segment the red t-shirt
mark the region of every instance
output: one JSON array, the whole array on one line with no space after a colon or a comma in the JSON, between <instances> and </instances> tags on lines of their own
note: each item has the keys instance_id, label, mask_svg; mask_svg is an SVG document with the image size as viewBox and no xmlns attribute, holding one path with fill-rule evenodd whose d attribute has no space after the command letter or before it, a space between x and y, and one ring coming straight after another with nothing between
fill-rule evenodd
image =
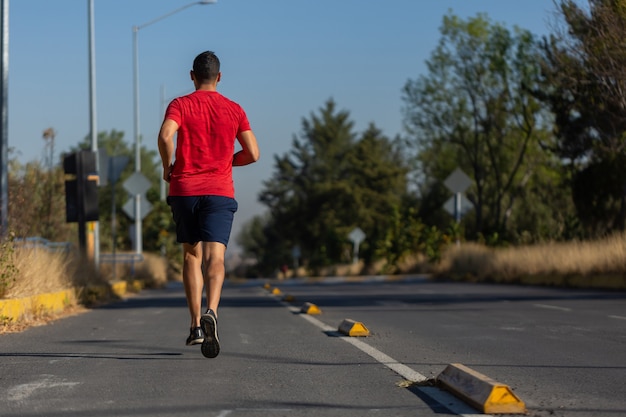
<instances>
[{"instance_id":1,"label":"red t-shirt","mask_svg":"<svg viewBox=\"0 0 626 417\"><path fill-rule=\"evenodd\" d=\"M234 190L232 174L232 164L236 137L240 133L251 129L246 115L241 106L215 91L206 91L198 90L188 95L174 99L167 108L165 119L171 119L179 125L175 155L175 161L171 177L169 195L174 196L189 196L216 195L234 198Z\"/></svg>"}]
</instances>

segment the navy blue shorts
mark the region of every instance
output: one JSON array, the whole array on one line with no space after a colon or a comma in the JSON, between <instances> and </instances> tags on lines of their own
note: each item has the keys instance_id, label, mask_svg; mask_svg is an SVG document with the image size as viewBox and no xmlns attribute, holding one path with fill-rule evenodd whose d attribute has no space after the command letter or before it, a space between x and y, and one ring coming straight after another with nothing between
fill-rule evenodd
<instances>
[{"instance_id":1,"label":"navy blue shorts","mask_svg":"<svg viewBox=\"0 0 626 417\"><path fill-rule=\"evenodd\" d=\"M219 242L227 246L231 231L234 215L238 207L236 200L228 197L211 195L209 196L168 196L167 201L170 206L176 226L177 242L194 244L198 242Z\"/></svg>"}]
</instances>

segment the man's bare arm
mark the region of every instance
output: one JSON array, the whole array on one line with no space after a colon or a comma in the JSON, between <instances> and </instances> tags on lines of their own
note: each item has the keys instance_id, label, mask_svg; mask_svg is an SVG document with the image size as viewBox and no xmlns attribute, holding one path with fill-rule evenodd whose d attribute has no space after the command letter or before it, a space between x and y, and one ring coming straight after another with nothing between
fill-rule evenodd
<instances>
[{"instance_id":1,"label":"man's bare arm","mask_svg":"<svg viewBox=\"0 0 626 417\"><path fill-rule=\"evenodd\" d=\"M163 170L163 179L168 182L169 182L173 164L172 162L174 157L174 136L179 127L177 123L170 119L166 119L163 123L160 130L158 138L158 147L162 162Z\"/></svg>"},{"instance_id":2,"label":"man's bare arm","mask_svg":"<svg viewBox=\"0 0 626 417\"><path fill-rule=\"evenodd\" d=\"M236 152L233 158L233 166L241 166L250 164L255 162L260 158L260 153L257 142L256 138L251 129L246 131L242 132L238 135L237 139L240 144L242 148L240 151Z\"/></svg>"}]
</instances>

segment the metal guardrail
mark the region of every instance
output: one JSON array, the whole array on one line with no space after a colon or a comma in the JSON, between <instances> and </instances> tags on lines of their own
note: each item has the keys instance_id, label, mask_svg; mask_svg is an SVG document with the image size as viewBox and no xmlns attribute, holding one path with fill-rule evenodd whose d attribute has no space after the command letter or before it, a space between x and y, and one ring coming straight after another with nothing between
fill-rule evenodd
<instances>
[{"instance_id":1,"label":"metal guardrail","mask_svg":"<svg viewBox=\"0 0 626 417\"><path fill-rule=\"evenodd\" d=\"M135 274L135 264L143 261L144 259L143 254L135 253L100 253L100 264L109 263L113 265L114 279L116 274L116 270L115 265L119 263L120 264L130 264L131 270L131 275L134 276Z\"/></svg>"},{"instance_id":2,"label":"metal guardrail","mask_svg":"<svg viewBox=\"0 0 626 417\"><path fill-rule=\"evenodd\" d=\"M52 242L48 240L41 237L27 237L25 238L15 238L13 243L23 248L43 249L49 252L58 252L69 253L72 248L72 242Z\"/></svg>"}]
</instances>

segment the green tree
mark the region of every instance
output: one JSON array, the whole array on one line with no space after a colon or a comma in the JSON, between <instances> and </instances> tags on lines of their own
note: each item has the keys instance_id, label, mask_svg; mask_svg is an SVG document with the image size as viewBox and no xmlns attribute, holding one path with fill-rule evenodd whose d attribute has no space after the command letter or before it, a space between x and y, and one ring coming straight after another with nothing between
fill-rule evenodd
<instances>
[{"instance_id":1,"label":"green tree","mask_svg":"<svg viewBox=\"0 0 626 417\"><path fill-rule=\"evenodd\" d=\"M541 141L550 141L550 115L523 86L534 86L540 68L536 63L538 44L531 32L517 28L512 33L501 24L493 23L483 14L463 21L450 13L443 18L440 41L427 63L428 73L406 83L403 91L404 115L410 142L414 146L419 177L424 183L424 195L431 195L440 199L441 192L429 192L441 188L441 182L458 166L472 178L473 184L466 193L474 208L472 215L473 227L465 228L474 235L509 235L513 215L523 195L528 196L529 183L542 180L537 173L540 167L553 166L550 156L540 148Z\"/></svg>"},{"instance_id":2,"label":"green tree","mask_svg":"<svg viewBox=\"0 0 626 417\"><path fill-rule=\"evenodd\" d=\"M243 258L254 260L254 265L248 268L247 276L251 277L270 276L283 265L294 266L294 260L291 255L293 247L287 246L292 243L288 236L284 238L277 233L278 227L270 215L264 215L254 217L245 223L236 238L238 243L243 250Z\"/></svg>"},{"instance_id":3,"label":"green tree","mask_svg":"<svg viewBox=\"0 0 626 417\"><path fill-rule=\"evenodd\" d=\"M533 91L534 95L548 104L555 116L555 134L558 140L549 148L569 165L572 193L577 212L588 236L600 236L614 230L623 230L626 222L626 52L623 45L626 34L626 0L590 0L585 8L573 1L559 1L557 10L562 24L542 45L542 83Z\"/></svg>"},{"instance_id":4,"label":"green tree","mask_svg":"<svg viewBox=\"0 0 626 417\"><path fill-rule=\"evenodd\" d=\"M346 227L341 218L344 211L342 199L350 189L342 175L347 165L346 154L354 142L353 124L347 111L335 112L335 101L329 100L318 115L312 114L310 120L303 119L302 124L303 133L301 139L294 135L291 151L284 155L275 157L275 172L270 180L266 181L259 200L268 207L279 235L288 242L286 246L300 245L304 257L314 267L327 265L339 259L345 239L339 233L338 228Z\"/></svg>"},{"instance_id":5,"label":"green tree","mask_svg":"<svg viewBox=\"0 0 626 417\"><path fill-rule=\"evenodd\" d=\"M53 241L77 241L76 229L71 225L66 223L65 208L64 175L59 163L51 168L44 167L40 162L32 161L22 165L17 159L13 159L9 164L8 211L8 218L9 228L19 237L32 237L37 236Z\"/></svg>"},{"instance_id":6,"label":"green tree","mask_svg":"<svg viewBox=\"0 0 626 417\"><path fill-rule=\"evenodd\" d=\"M381 134L383 133L371 123L368 128L350 150L346 158L347 164L345 176L348 186L346 194L347 200L345 206L348 210L344 222L347 226L346 234L355 227L359 227L366 232L367 238L361 246L359 255L367 262L374 260L379 254L380 242L386 240L388 236L388 230L395 225L392 215L402 206L407 192L407 185L408 165L398 145L398 141L392 142Z\"/></svg>"},{"instance_id":7,"label":"green tree","mask_svg":"<svg viewBox=\"0 0 626 417\"><path fill-rule=\"evenodd\" d=\"M362 247L362 253L368 261L376 256L377 241L385 238L390 221L388 217L399 204L406 193L406 176L408 170L396 144L385 137L373 124L359 137L353 132L353 124L347 111L336 111L334 100L328 100L318 115L312 114L310 119L302 119L302 138L294 137L292 150L284 155L275 157L275 171L270 180L266 181L259 198L269 209L268 227L275 235L272 241L272 247L282 248L282 257L295 246L299 246L305 263L314 268L351 260L351 244L347 238L350 231L358 225L368 236Z\"/></svg>"},{"instance_id":8,"label":"green tree","mask_svg":"<svg viewBox=\"0 0 626 417\"><path fill-rule=\"evenodd\" d=\"M8 171L8 220L9 228L18 237L40 237L53 241L77 241L77 235L76 228L66 223L65 208L64 175L61 165L55 160L54 143L56 133L50 128L44 131L42 136L45 141L45 157L43 161L33 161L22 163L10 153Z\"/></svg>"}]
</instances>

